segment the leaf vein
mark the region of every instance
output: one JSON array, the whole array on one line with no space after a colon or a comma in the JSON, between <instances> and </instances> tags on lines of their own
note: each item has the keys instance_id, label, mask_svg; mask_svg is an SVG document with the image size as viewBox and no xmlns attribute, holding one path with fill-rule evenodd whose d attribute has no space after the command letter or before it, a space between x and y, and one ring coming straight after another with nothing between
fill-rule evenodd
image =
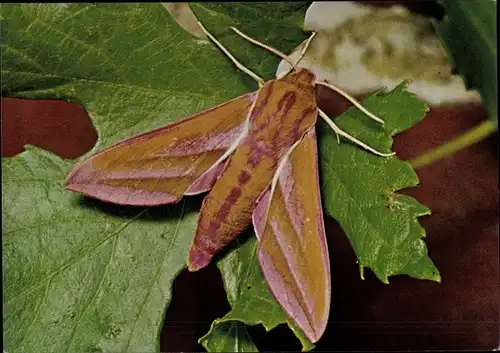
<instances>
[{"instance_id":1,"label":"leaf vein","mask_svg":"<svg viewBox=\"0 0 500 353\"><path fill-rule=\"evenodd\" d=\"M87 78L74 77L70 76L64 76L53 74L44 74L22 71L15 71L7 69L3 69L2 72L8 73L13 72L20 74L35 76L42 76L42 78L48 77L53 78L57 78L84 83L94 83L110 87L116 87L123 88L127 90L136 90L146 92L154 93L163 95L168 94L179 96L180 95L191 97L201 98L206 99L223 99L223 97L218 97L215 95L209 95L197 93L189 92L172 91L164 88L160 89L148 87L139 86L132 84L127 83L127 84L99 80ZM30 90L26 91L19 92L17 93L30 92ZM37 92L34 89L33 92Z\"/></svg>"},{"instance_id":2,"label":"leaf vein","mask_svg":"<svg viewBox=\"0 0 500 353\"><path fill-rule=\"evenodd\" d=\"M154 279L146 292L146 296L140 305L136 316L133 321L133 325L130 332L127 343L123 351L125 352L129 349L132 338L132 333L134 332L137 321L139 317L143 310L147 300L151 296L153 286L157 282L164 267L166 261L169 257L172 252L173 246L172 246L178 235L181 220L184 214L186 202L184 199L180 214L173 234L167 247L168 249L163 258L162 261L155 274Z\"/></svg>"},{"instance_id":3,"label":"leaf vein","mask_svg":"<svg viewBox=\"0 0 500 353\"><path fill-rule=\"evenodd\" d=\"M33 318L33 319L28 327L28 328L25 335L21 341L20 340L19 347L26 340L39 315L40 312L43 305L47 299L51 281L49 280L46 286L44 295L38 306L37 305L36 313ZM7 302L4 303L7 304Z\"/></svg>"},{"instance_id":4,"label":"leaf vein","mask_svg":"<svg viewBox=\"0 0 500 353\"><path fill-rule=\"evenodd\" d=\"M149 210L145 209L132 218L106 237L100 242L95 245L91 246L85 251L81 252L80 255L74 258L63 264L58 268L37 283L34 284L21 292L15 296L4 302L6 304L10 303L18 299L32 291L35 287L46 281L51 279L64 270L90 254L98 248L104 244L110 239L115 236L116 236L129 225Z\"/></svg>"},{"instance_id":5,"label":"leaf vein","mask_svg":"<svg viewBox=\"0 0 500 353\"><path fill-rule=\"evenodd\" d=\"M119 236L115 237L109 259L102 276L97 287L95 291L88 302L82 313L74 325L74 329L72 330L72 334L66 350L68 352L72 351L70 349L76 335L77 329L79 324L85 315L88 309L95 299L101 289L105 279L108 272L109 267L114 257Z\"/></svg>"}]
</instances>

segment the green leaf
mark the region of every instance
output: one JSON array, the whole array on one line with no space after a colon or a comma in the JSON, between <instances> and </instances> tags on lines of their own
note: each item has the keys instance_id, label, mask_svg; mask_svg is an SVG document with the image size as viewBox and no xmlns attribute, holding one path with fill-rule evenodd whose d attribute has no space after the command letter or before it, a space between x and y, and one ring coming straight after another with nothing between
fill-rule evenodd
<instances>
[{"instance_id":1,"label":"green leaf","mask_svg":"<svg viewBox=\"0 0 500 353\"><path fill-rule=\"evenodd\" d=\"M199 203L189 197L179 205L148 209L119 207L113 208L66 191L62 182L74 164L37 148L29 148L26 152L2 162L3 188L4 340L8 352L117 352L159 351L158 338L164 314L170 300L172 280L185 266L186 256L195 228ZM1 10L2 46L2 95L38 99L62 99L83 104L99 133L99 140L90 154L119 140L159 127L257 88L256 82L240 71L210 42L197 39L180 28L160 4L3 4ZM265 78L271 78L280 59L242 39L226 27L232 25L285 51L289 51L305 37L300 28L306 7L304 3L281 3L248 5L242 4L195 4L195 11L208 29L213 30L239 59Z\"/></svg>"},{"instance_id":2,"label":"green leaf","mask_svg":"<svg viewBox=\"0 0 500 353\"><path fill-rule=\"evenodd\" d=\"M439 0L446 10L446 15L441 22L436 24L437 33L447 52L453 66L464 79L469 88L477 89L480 93L489 118L493 120L498 120L497 101L497 46L496 15L496 1L490 0Z\"/></svg>"},{"instance_id":3,"label":"green leaf","mask_svg":"<svg viewBox=\"0 0 500 353\"><path fill-rule=\"evenodd\" d=\"M189 199L169 208L144 209L119 208L116 212L98 202L85 200L66 191L61 183L72 164L42 150L30 148L19 156L2 160L3 190L3 220L4 346L8 352L117 352L158 351L158 331L161 326L165 308L171 297L170 287L173 279L184 266L187 252L197 220L197 204Z\"/></svg>"},{"instance_id":4,"label":"green leaf","mask_svg":"<svg viewBox=\"0 0 500 353\"><path fill-rule=\"evenodd\" d=\"M267 331L285 322L300 340L304 350L309 350L315 347L303 334L277 303L269 291L262 274L256 254L257 241L252 233L252 237L243 242L240 238L235 242L234 249L216 263L222 275L228 300L232 309L222 318L216 320L207 334L199 340L208 351L235 351L242 352L246 350L220 350L221 347L237 347L242 338L238 335L241 331L233 331L231 336L221 335L221 331L225 333L231 325L238 325L238 321L251 325L262 324Z\"/></svg>"},{"instance_id":5,"label":"green leaf","mask_svg":"<svg viewBox=\"0 0 500 353\"><path fill-rule=\"evenodd\" d=\"M221 321L215 320L210 331L198 341L206 348L207 352L258 352L258 349L253 342L246 328L246 326L237 321L220 322Z\"/></svg>"},{"instance_id":6,"label":"green leaf","mask_svg":"<svg viewBox=\"0 0 500 353\"><path fill-rule=\"evenodd\" d=\"M322 181L322 194L326 213L335 218L349 238L357 256L362 279L364 267L369 267L382 282L387 283L390 275L405 274L417 278L441 281L438 271L428 256L425 244L421 238L425 236L425 232L418 222L417 217L430 214L430 210L412 198L395 192L401 189L418 185L418 178L409 164L394 157L382 158L366 152L349 142L343 141L338 145L332 130L321 123L318 133L320 156L320 169ZM335 120L342 129L379 150L389 152L392 141L391 136L411 127L422 119L428 107L406 90L407 83L403 83L390 92L369 97L362 103L365 107L386 121L384 127L363 115L357 108L351 108Z\"/></svg>"}]
</instances>

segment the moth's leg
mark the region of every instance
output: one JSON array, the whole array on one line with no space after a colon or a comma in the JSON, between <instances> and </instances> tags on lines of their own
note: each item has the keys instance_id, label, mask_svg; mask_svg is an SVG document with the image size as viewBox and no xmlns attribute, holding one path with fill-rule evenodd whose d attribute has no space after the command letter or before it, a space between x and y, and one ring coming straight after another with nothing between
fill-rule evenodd
<instances>
[{"instance_id":1,"label":"moth's leg","mask_svg":"<svg viewBox=\"0 0 500 353\"><path fill-rule=\"evenodd\" d=\"M386 157L394 155L396 153L383 153L376 150L369 146L352 136L348 134L339 128L322 110L318 109L320 115L338 136L338 135L342 136L358 145L375 154L381 156Z\"/></svg>"},{"instance_id":2,"label":"moth's leg","mask_svg":"<svg viewBox=\"0 0 500 353\"><path fill-rule=\"evenodd\" d=\"M237 33L239 35L252 43L256 45L266 49L280 57L284 60L286 61L294 68L296 67L294 63L289 56L276 49L262 43L246 35L234 27L230 28Z\"/></svg>"},{"instance_id":3,"label":"moth's leg","mask_svg":"<svg viewBox=\"0 0 500 353\"><path fill-rule=\"evenodd\" d=\"M296 61L295 61L294 66L295 68L298 64L303 58L312 40L315 36L317 33L315 32L314 31L308 39L305 45Z\"/></svg>"},{"instance_id":4,"label":"moth's leg","mask_svg":"<svg viewBox=\"0 0 500 353\"><path fill-rule=\"evenodd\" d=\"M380 118L375 115L362 106L357 100L346 92L335 86L326 82L320 81L316 81L315 83L329 88L335 91L343 96L351 102L352 102L354 106L355 106L369 117L374 120L384 125L384 121Z\"/></svg>"},{"instance_id":5,"label":"moth's leg","mask_svg":"<svg viewBox=\"0 0 500 353\"><path fill-rule=\"evenodd\" d=\"M263 79L253 72L241 64L237 59L233 57L227 49L212 35L207 31L201 23L202 22L198 22L199 25L204 33L223 51L233 62L238 68L246 73L254 79L258 83L259 87L263 86L265 82Z\"/></svg>"}]
</instances>

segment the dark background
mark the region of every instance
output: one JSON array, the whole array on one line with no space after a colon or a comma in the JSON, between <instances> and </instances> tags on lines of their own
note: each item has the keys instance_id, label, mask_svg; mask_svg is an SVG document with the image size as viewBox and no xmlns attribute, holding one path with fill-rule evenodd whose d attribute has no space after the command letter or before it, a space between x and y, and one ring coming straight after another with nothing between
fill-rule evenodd
<instances>
[{"instance_id":1,"label":"dark background","mask_svg":"<svg viewBox=\"0 0 500 353\"><path fill-rule=\"evenodd\" d=\"M360 279L355 255L346 237L333 219L327 217L326 226L332 269L332 303L329 326L315 350L458 350L480 349L489 350L499 347L499 249L498 148L497 133L485 140L433 164L416 170L422 186L404 191L432 209L432 215L419 218L427 233L426 243L431 257L442 276L442 284L401 276L389 277L390 285L382 284L369 270L365 271L365 281ZM9 157L21 152L26 143L47 149L65 158L75 158L89 151L96 142L97 135L84 109L76 105L59 101L40 101L2 98L2 157ZM200 351L204 349L196 341L207 332L213 320L224 315L229 309L218 270L213 263L209 267L196 273L183 272L174 283L173 299L167 312L161 338L161 351ZM466 131L485 119L485 111L481 105L459 105L452 107L433 107L421 123L396 137L394 149L401 160L410 159ZM266 333L262 327L248 328L260 350L300 350L300 345L289 329L283 326ZM319 90L319 105L331 115L338 114L347 108L348 104L327 90ZM403 2L412 11L437 17L442 17L442 11L433 1ZM395 1L376 1L376 6L386 6Z\"/></svg>"}]
</instances>

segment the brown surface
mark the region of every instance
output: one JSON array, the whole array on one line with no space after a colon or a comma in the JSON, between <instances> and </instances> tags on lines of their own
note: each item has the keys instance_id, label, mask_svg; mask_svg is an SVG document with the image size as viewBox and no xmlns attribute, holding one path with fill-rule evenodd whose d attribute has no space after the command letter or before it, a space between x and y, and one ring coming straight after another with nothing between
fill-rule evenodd
<instances>
[{"instance_id":1,"label":"brown surface","mask_svg":"<svg viewBox=\"0 0 500 353\"><path fill-rule=\"evenodd\" d=\"M2 157L10 157L23 151L24 145L29 144L43 148L66 158L75 158L87 152L94 146L97 139L97 134L83 107L63 101L53 100L23 100L15 98L2 98Z\"/></svg>"},{"instance_id":2,"label":"brown surface","mask_svg":"<svg viewBox=\"0 0 500 353\"><path fill-rule=\"evenodd\" d=\"M482 349L489 350L499 347L499 246L498 161L497 134L486 140L429 166L416 170L421 182L421 187L404 191L432 209L433 215L420 219L426 231L429 254L442 274L442 284L408 278L403 276L391 277L389 286L382 284L367 270L364 281L360 280L354 254L346 238L334 220L328 218L326 222L332 265L332 307L329 327L316 349L325 351L338 350ZM96 140L95 132L81 107L56 101L38 101L2 99L2 156L11 156L21 151L24 144L37 145L69 159L90 150ZM212 321L224 315L229 309L222 286L220 275L213 264L198 273L183 272L175 281L173 300L167 312L161 339L161 351L199 351L203 348L196 343L197 339L207 332ZM411 158L474 126L484 118L484 110L476 105L451 108L434 108L421 123L396 137L395 150L401 159ZM271 350L300 349L298 342L287 328L280 327L267 334L258 326L249 329L260 349ZM328 96L324 93L320 96L322 108L331 114L340 112L348 106L336 96ZM424 2L410 2L408 7L423 14Z\"/></svg>"}]
</instances>

